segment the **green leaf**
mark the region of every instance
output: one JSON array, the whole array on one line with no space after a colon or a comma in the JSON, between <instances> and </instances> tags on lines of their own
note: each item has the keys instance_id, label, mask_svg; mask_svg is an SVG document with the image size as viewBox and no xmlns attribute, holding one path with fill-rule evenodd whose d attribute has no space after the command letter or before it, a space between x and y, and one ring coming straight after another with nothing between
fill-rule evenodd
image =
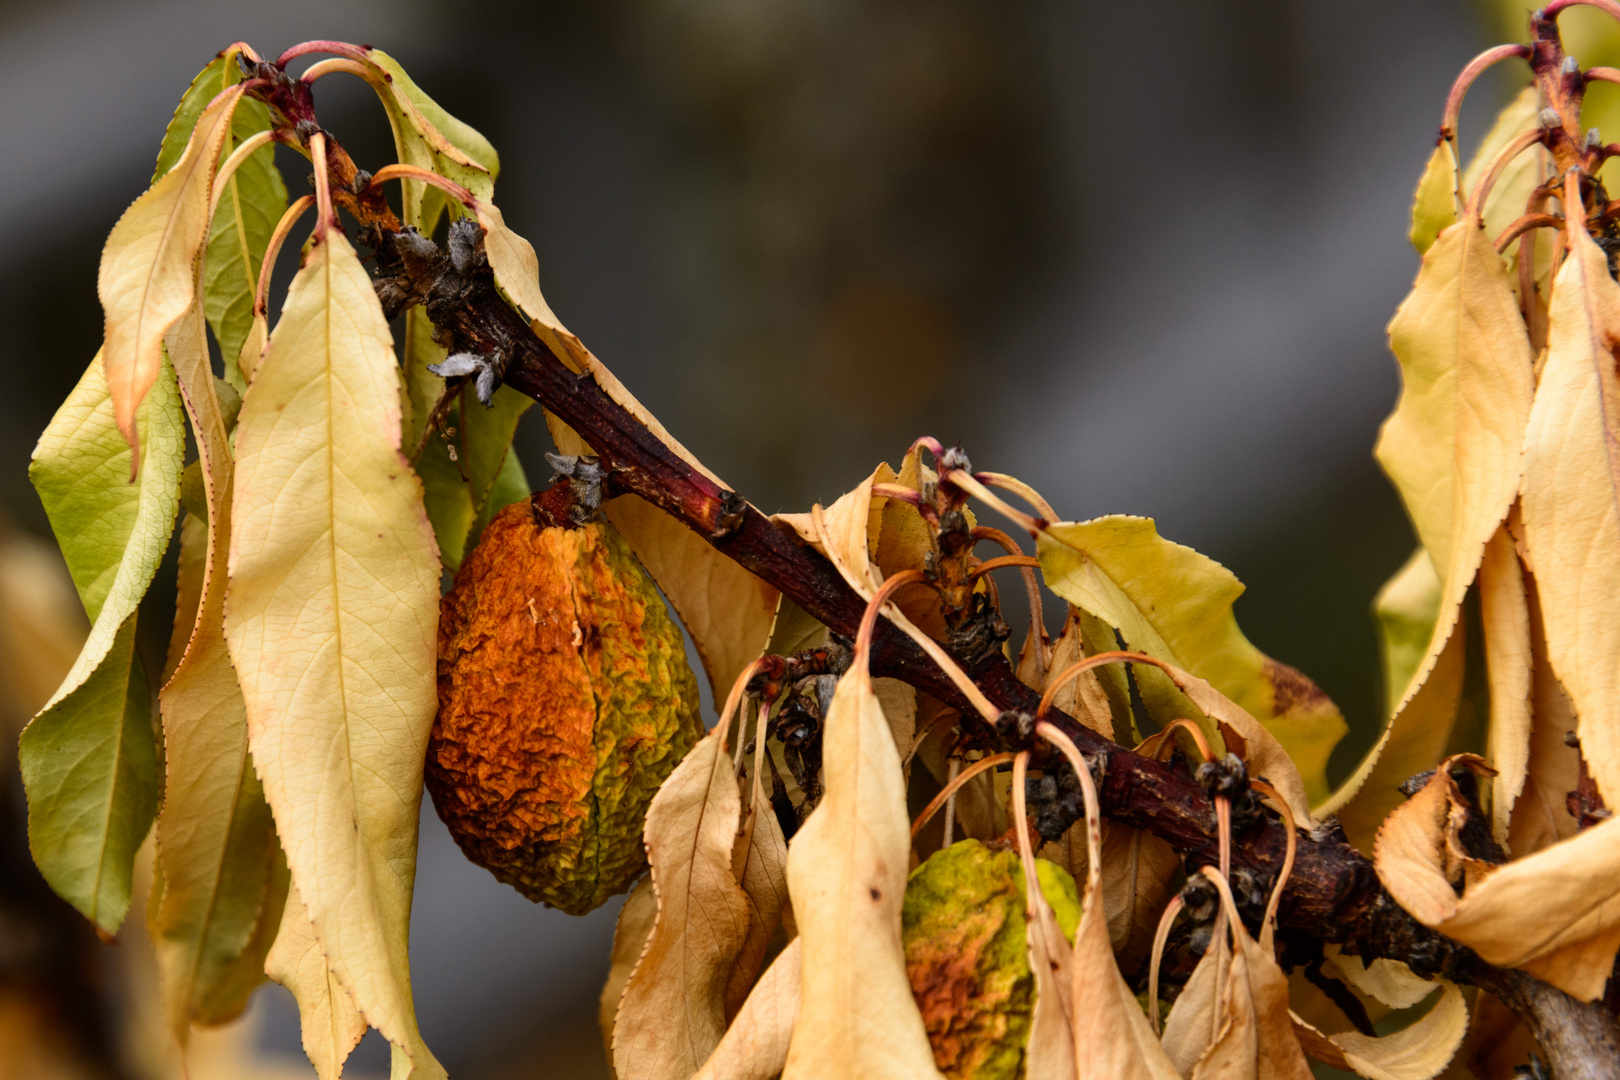
<instances>
[{"instance_id":1,"label":"green leaf","mask_svg":"<svg viewBox=\"0 0 1620 1080\"><path fill-rule=\"evenodd\" d=\"M86 680L48 707L25 728L19 743L19 761L29 806L28 839L36 864L51 887L109 936L117 932L130 906L134 856L153 822L158 802L158 765L147 680L134 648L136 617L132 614L119 626L110 648Z\"/></svg>"},{"instance_id":2,"label":"green leaf","mask_svg":"<svg viewBox=\"0 0 1620 1080\"><path fill-rule=\"evenodd\" d=\"M213 985L211 995L204 1003L197 1017L197 1023L208 1025L220 1024L233 1019L245 1009L252 992L266 980L266 961L277 935L288 897L290 873L272 826L268 853L269 867L263 895L253 933L247 944L230 964L219 973Z\"/></svg>"},{"instance_id":3,"label":"green leaf","mask_svg":"<svg viewBox=\"0 0 1620 1080\"><path fill-rule=\"evenodd\" d=\"M1394 715L1426 655L1441 606L1441 584L1427 551L1421 545L1379 592L1373 605L1379 631L1385 691L1386 715Z\"/></svg>"},{"instance_id":4,"label":"green leaf","mask_svg":"<svg viewBox=\"0 0 1620 1080\"><path fill-rule=\"evenodd\" d=\"M451 458L451 451L438 433L431 434L424 445L422 441L429 416L443 389L443 380L426 368L445 359L446 351L433 340L431 323L423 307L411 307L406 316L402 366L406 412L402 448L409 457L419 444L423 447L412 463L424 489L424 504L436 538L443 566L453 572L458 569L466 549L468 534L474 522L474 507L460 462ZM451 427L459 427L458 406L453 405L445 423Z\"/></svg>"},{"instance_id":5,"label":"green leaf","mask_svg":"<svg viewBox=\"0 0 1620 1080\"><path fill-rule=\"evenodd\" d=\"M31 846L41 870L54 889L110 935L127 913L133 855L151 822L156 802L156 754L146 682L133 651L135 612L169 543L177 507L184 434L175 379L167 363L136 414L147 463L133 484L129 478L131 452L116 425L99 353L42 435L29 470L93 627L78 658L49 704L24 732L19 751L29 801Z\"/></svg>"},{"instance_id":6,"label":"green leaf","mask_svg":"<svg viewBox=\"0 0 1620 1080\"><path fill-rule=\"evenodd\" d=\"M202 69L185 91L167 128L161 144L152 178L154 182L173 167L183 154L202 111L219 92L239 81L240 74L234 51L218 56Z\"/></svg>"},{"instance_id":7,"label":"green leaf","mask_svg":"<svg viewBox=\"0 0 1620 1080\"><path fill-rule=\"evenodd\" d=\"M455 459L439 434L432 434L413 464L424 485L424 500L445 567L454 572L493 516L506 506L531 494L528 479L510 449L518 422L534 401L504 385L494 393L492 408L481 405L468 386L446 414L445 425L456 432ZM432 339L432 325L422 307L413 307L407 315L403 367L409 421L405 425L405 452L412 452L421 439L428 416L444 389L444 380L426 368L445 359L445 351Z\"/></svg>"},{"instance_id":8,"label":"green leaf","mask_svg":"<svg viewBox=\"0 0 1620 1080\"><path fill-rule=\"evenodd\" d=\"M254 293L271 234L287 206L288 193L279 170L274 165L273 144L261 148L249 156L227 181L211 224L204 270L204 310L224 358L225 380L240 392L247 385L238 368L238 358L252 325ZM228 156L242 140L272 126L268 109L260 102L244 99L238 106L223 153Z\"/></svg>"},{"instance_id":9,"label":"green leaf","mask_svg":"<svg viewBox=\"0 0 1620 1080\"><path fill-rule=\"evenodd\" d=\"M130 449L118 430L99 352L44 432L34 452L29 471L93 627L76 663L52 703L83 682L112 647L114 636L145 594L169 541L176 513L185 436L176 382L171 368L165 362L151 391L136 413L147 464L134 483L130 482Z\"/></svg>"},{"instance_id":10,"label":"green leaf","mask_svg":"<svg viewBox=\"0 0 1620 1080\"><path fill-rule=\"evenodd\" d=\"M458 569L467 549L467 539L474 521L472 503L458 463L450 458L450 451L442 439L436 434L430 437L415 465L416 473L423 483L425 508L434 532L443 566L452 572Z\"/></svg>"},{"instance_id":11,"label":"green leaf","mask_svg":"<svg viewBox=\"0 0 1620 1080\"><path fill-rule=\"evenodd\" d=\"M1056 594L1117 629L1131 648L1180 667L1206 680L1260 722L1282 744L1296 764L1312 801L1327 796L1326 762L1347 727L1336 706L1303 674L1262 654L1240 631L1231 608L1244 587L1227 569L1191 549L1160 538L1151 519L1118 515L1085 522L1048 524L1038 539L1038 553L1046 583ZM1133 665L1142 697L1152 716L1161 724L1179 715L1196 719L1204 714L1155 667Z\"/></svg>"},{"instance_id":12,"label":"green leaf","mask_svg":"<svg viewBox=\"0 0 1620 1080\"><path fill-rule=\"evenodd\" d=\"M397 61L381 50L369 49L367 56L384 73L388 91L378 89L392 126L400 162L423 167L460 184L481 200L490 200L500 161L492 145L476 130L447 113L414 83ZM416 180L404 180L404 220L425 233L430 233L444 202L441 192ZM451 207L452 216L461 216L462 208L457 205Z\"/></svg>"},{"instance_id":13,"label":"green leaf","mask_svg":"<svg viewBox=\"0 0 1620 1080\"><path fill-rule=\"evenodd\" d=\"M532 490L524 470L515 453L508 452L484 503L467 534L465 549L469 552L476 546L483 530L497 514L508 506L530 496Z\"/></svg>"},{"instance_id":14,"label":"green leaf","mask_svg":"<svg viewBox=\"0 0 1620 1080\"><path fill-rule=\"evenodd\" d=\"M273 146L265 146L245 160L226 184L210 225L204 271L205 315L223 354L226 380L240 392L246 384L238 369L238 358L252 324L253 293L271 233L288 204L288 192L274 161ZM158 159L157 175L167 172L180 157L203 108L216 94L240 81L241 73L235 52L228 52L212 60L192 82L181 101L165 135ZM245 98L237 106L230 131L221 149L222 158L229 155L243 139L273 126L267 106Z\"/></svg>"},{"instance_id":15,"label":"green leaf","mask_svg":"<svg viewBox=\"0 0 1620 1080\"><path fill-rule=\"evenodd\" d=\"M1444 138L1436 146L1427 163L1414 193L1412 211L1412 223L1409 235L1411 242L1420 254L1427 251L1441 231L1457 220L1457 166L1454 141Z\"/></svg>"},{"instance_id":16,"label":"green leaf","mask_svg":"<svg viewBox=\"0 0 1620 1080\"><path fill-rule=\"evenodd\" d=\"M519 420L534 403L533 399L503 385L493 394L491 408L479 404L469 385L463 390L460 435L460 455L465 463L470 494L475 511L483 513L507 461L513 459L510 449Z\"/></svg>"}]
</instances>

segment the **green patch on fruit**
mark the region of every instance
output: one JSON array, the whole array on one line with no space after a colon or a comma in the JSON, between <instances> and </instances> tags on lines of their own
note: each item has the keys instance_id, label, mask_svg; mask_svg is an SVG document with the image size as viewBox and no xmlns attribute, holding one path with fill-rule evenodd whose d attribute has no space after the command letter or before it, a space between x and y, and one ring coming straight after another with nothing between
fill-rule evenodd
<instances>
[{"instance_id":1,"label":"green patch on fruit","mask_svg":"<svg viewBox=\"0 0 1620 1080\"><path fill-rule=\"evenodd\" d=\"M902 926L908 976L926 1027L938 1068L946 1077L1012 1080L1022 1076L1035 988L1027 957L1024 880L1017 853L993 850L978 840L964 840L933 855L910 874L903 905ZM1037 879L1065 934L1072 939L1081 911L1076 883L1060 866L1037 859Z\"/></svg>"}]
</instances>

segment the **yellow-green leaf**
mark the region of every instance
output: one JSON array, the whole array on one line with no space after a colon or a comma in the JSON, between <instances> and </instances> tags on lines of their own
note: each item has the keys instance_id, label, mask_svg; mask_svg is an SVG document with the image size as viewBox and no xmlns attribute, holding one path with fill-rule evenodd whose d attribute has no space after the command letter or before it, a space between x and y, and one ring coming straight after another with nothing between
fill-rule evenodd
<instances>
[{"instance_id":1,"label":"yellow-green leaf","mask_svg":"<svg viewBox=\"0 0 1620 1080\"><path fill-rule=\"evenodd\" d=\"M1507 516L1520 486L1522 445L1533 392L1532 357L1524 324L1508 283L1505 265L1477 220L1448 227L1425 256L1413 290L1389 325L1390 343L1402 369L1402 396L1382 429L1375 455L1399 491L1440 582L1437 613L1429 641L1382 738L1331 802L1347 816L1370 822L1377 810L1355 811L1353 803L1365 797L1387 811L1399 803L1398 784L1436 764L1452 716L1430 712L1416 721L1407 717L1454 633L1465 594L1478 573L1486 545ZM1421 703L1426 711L1453 698L1444 688Z\"/></svg>"},{"instance_id":2,"label":"yellow-green leaf","mask_svg":"<svg viewBox=\"0 0 1620 1080\"><path fill-rule=\"evenodd\" d=\"M244 986L240 969L262 969L266 939L252 952L269 894L276 890L272 864L279 855L270 812L249 756L244 702L225 643L222 621L233 471L226 421L216 395L201 312L194 305L169 336L169 349L198 445L207 504L204 518L189 517L182 531L180 595L196 599L177 608L171 674L159 694L165 741L166 790L157 828L157 868L164 886L147 913L157 954L166 1020L179 1045L185 1046L191 1023L238 1011L251 982Z\"/></svg>"},{"instance_id":3,"label":"yellow-green leaf","mask_svg":"<svg viewBox=\"0 0 1620 1080\"><path fill-rule=\"evenodd\" d=\"M288 203L287 188L274 163L274 144L256 150L240 164L226 182L210 226L206 255L204 286L205 314L221 350L226 380L240 392L247 382L239 367L239 358L252 332L254 295L269 240ZM228 155L243 139L272 127L268 110L262 103L244 99L238 106L221 154Z\"/></svg>"},{"instance_id":4,"label":"yellow-green leaf","mask_svg":"<svg viewBox=\"0 0 1620 1080\"><path fill-rule=\"evenodd\" d=\"M732 873L732 849L742 807L730 757L721 745L723 731L718 726L694 747L660 788L647 813L644 835L659 907L654 926L620 999L614 1030L613 1065L620 1080L685 1080L697 1071L718 1044L726 1028L725 991L732 965L743 945L749 924L749 904Z\"/></svg>"},{"instance_id":5,"label":"yellow-green leaf","mask_svg":"<svg viewBox=\"0 0 1620 1080\"><path fill-rule=\"evenodd\" d=\"M234 109L242 93L239 83L202 109L184 156L135 201L114 226L104 246L97 288L106 317L104 362L119 429L139 454L135 413L162 368L164 335L192 304L196 295L195 263L208 238L211 190L222 144L230 128Z\"/></svg>"},{"instance_id":6,"label":"yellow-green leaf","mask_svg":"<svg viewBox=\"0 0 1620 1080\"><path fill-rule=\"evenodd\" d=\"M825 791L822 800L789 845L788 884L802 943L802 998L783 1073L784 1080L811 1078L923 1080L940 1076L907 975L901 937L901 911L910 851L909 822L899 756L862 656L839 681L825 721L824 750Z\"/></svg>"},{"instance_id":7,"label":"yellow-green leaf","mask_svg":"<svg viewBox=\"0 0 1620 1080\"><path fill-rule=\"evenodd\" d=\"M36 716L20 736L19 761L29 804L29 845L37 865L50 886L109 936L117 931L130 907L134 856L150 828L158 798L157 753L151 722L149 691L141 662L135 654L135 616L121 624L108 652L84 682Z\"/></svg>"},{"instance_id":8,"label":"yellow-green leaf","mask_svg":"<svg viewBox=\"0 0 1620 1080\"><path fill-rule=\"evenodd\" d=\"M419 88L391 56L379 49L367 49L367 57L381 71L385 88L378 89L391 123L400 161L432 171L465 187L481 200L490 198L500 162L492 145L477 130L449 115ZM404 180L405 222L429 233L442 203L437 189L415 180Z\"/></svg>"},{"instance_id":9,"label":"yellow-green leaf","mask_svg":"<svg viewBox=\"0 0 1620 1080\"><path fill-rule=\"evenodd\" d=\"M250 747L290 866L293 885L336 978L365 1018L408 1058L412 1076L443 1075L417 1030L410 990L407 943L425 743L436 711L435 656L440 569L418 482L399 451L402 418L391 337L367 273L343 235L333 228L319 235L291 287L283 312L244 399L236 433L237 468L225 623L229 647L246 701Z\"/></svg>"},{"instance_id":10,"label":"yellow-green leaf","mask_svg":"<svg viewBox=\"0 0 1620 1080\"><path fill-rule=\"evenodd\" d=\"M271 233L287 205L288 195L280 173L274 164L273 147L266 146L249 156L226 183L209 228L204 275L205 314L221 349L226 379L239 391L246 385L237 364L253 324L253 293ZM204 107L222 91L237 84L242 76L236 48L221 53L198 74L186 91L165 134L153 178L154 182L180 160ZM227 157L244 138L272 127L268 108L260 102L244 98L237 105L231 127L220 148L221 157Z\"/></svg>"},{"instance_id":11,"label":"yellow-green leaf","mask_svg":"<svg viewBox=\"0 0 1620 1080\"><path fill-rule=\"evenodd\" d=\"M176 384L165 364L150 396L138 415L151 473L129 483L130 452L117 428L99 351L38 441L28 472L38 493L93 628L76 665L55 697L60 698L93 670L120 627L142 598L168 545L176 513L185 436Z\"/></svg>"},{"instance_id":12,"label":"yellow-green leaf","mask_svg":"<svg viewBox=\"0 0 1620 1080\"><path fill-rule=\"evenodd\" d=\"M345 1060L367 1030L366 1020L355 1007L350 995L331 970L307 912L294 890L288 892L277 935L266 959L265 970L269 977L289 990L296 999L300 1016L302 1046L320 1080L338 1080Z\"/></svg>"},{"instance_id":13,"label":"yellow-green leaf","mask_svg":"<svg viewBox=\"0 0 1620 1080\"><path fill-rule=\"evenodd\" d=\"M1055 523L1044 527L1037 544L1043 575L1053 592L1116 628L1130 647L1175 665L1205 679L1269 730L1293 759L1312 801L1327 795L1325 763L1347 726L1335 705L1304 674L1261 653L1240 631L1231 608L1244 587L1227 569L1191 549L1160 538L1151 519L1119 515L1075 523ZM1136 672L1145 703L1160 723L1178 716L1198 717L1163 672L1138 664Z\"/></svg>"},{"instance_id":14,"label":"yellow-green leaf","mask_svg":"<svg viewBox=\"0 0 1620 1080\"><path fill-rule=\"evenodd\" d=\"M1440 581L1426 550L1420 545L1408 560L1381 588L1374 602L1374 612L1379 629L1387 715L1394 716L1426 656L1438 617L1440 605Z\"/></svg>"},{"instance_id":15,"label":"yellow-green leaf","mask_svg":"<svg viewBox=\"0 0 1620 1080\"><path fill-rule=\"evenodd\" d=\"M108 934L116 931L129 907L133 856L151 822L156 800L156 757L145 678L133 651L135 613L168 544L177 507L184 433L174 379L166 364L161 367L153 391L136 413L149 464L134 484L129 481L131 450L117 428L99 353L42 435L29 470L93 627L76 660L44 711L26 728L18 751L29 800L31 846L46 881Z\"/></svg>"},{"instance_id":16,"label":"yellow-green leaf","mask_svg":"<svg viewBox=\"0 0 1620 1080\"><path fill-rule=\"evenodd\" d=\"M1457 165L1454 142L1449 139L1441 139L1431 154L1414 192L1412 210L1412 220L1409 238L1420 254L1426 252L1441 232L1457 220Z\"/></svg>"},{"instance_id":17,"label":"yellow-green leaf","mask_svg":"<svg viewBox=\"0 0 1620 1080\"><path fill-rule=\"evenodd\" d=\"M1582 751L1606 804L1620 806L1620 622L1615 613L1620 610L1620 378L1616 371L1615 343L1620 340L1620 289L1610 277L1606 257L1584 230L1577 229L1555 284L1550 305L1548 350L1526 433L1522 509L1526 543L1539 592L1551 665L1574 702Z\"/></svg>"}]
</instances>

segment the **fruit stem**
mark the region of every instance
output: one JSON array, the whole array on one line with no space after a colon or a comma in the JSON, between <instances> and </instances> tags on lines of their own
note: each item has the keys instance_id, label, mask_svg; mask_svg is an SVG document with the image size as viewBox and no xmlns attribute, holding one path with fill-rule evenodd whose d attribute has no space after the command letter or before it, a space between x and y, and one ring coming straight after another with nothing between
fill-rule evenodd
<instances>
[{"instance_id":1,"label":"fruit stem","mask_svg":"<svg viewBox=\"0 0 1620 1080\"><path fill-rule=\"evenodd\" d=\"M1005 751L987 756L970 764L950 779L947 784L930 802L919 815L912 825L911 836L913 840L937 810L963 786L981 773L1000 764L1012 761L1016 755L1012 752Z\"/></svg>"},{"instance_id":2,"label":"fruit stem","mask_svg":"<svg viewBox=\"0 0 1620 1080\"><path fill-rule=\"evenodd\" d=\"M1502 60L1516 57L1527 58L1531 55L1531 47L1521 44L1504 44L1486 50L1469 62L1456 78L1446 100L1440 132L1440 138L1455 142L1457 122L1464 97L1477 77L1487 69Z\"/></svg>"},{"instance_id":3,"label":"fruit stem","mask_svg":"<svg viewBox=\"0 0 1620 1080\"><path fill-rule=\"evenodd\" d=\"M1292 872L1297 852L1297 826L1290 807L1277 790L1264 780L1250 779L1249 787L1270 800L1272 804L1282 815L1288 843L1283 864L1269 898L1263 926L1270 926L1275 918L1286 883Z\"/></svg>"},{"instance_id":4,"label":"fruit stem","mask_svg":"<svg viewBox=\"0 0 1620 1080\"><path fill-rule=\"evenodd\" d=\"M1062 518L1046 499L1030 485L1011 475L997 472L981 471L973 474L975 478L984 484L1010 491L1018 495L1041 513L1047 522L1057 522Z\"/></svg>"},{"instance_id":5,"label":"fruit stem","mask_svg":"<svg viewBox=\"0 0 1620 1080\"><path fill-rule=\"evenodd\" d=\"M315 202L314 195L304 195L295 200L286 210L275 227L266 249L254 301L254 309L260 316L267 315L268 292L271 273L284 241L294 225Z\"/></svg>"},{"instance_id":6,"label":"fruit stem","mask_svg":"<svg viewBox=\"0 0 1620 1080\"><path fill-rule=\"evenodd\" d=\"M1494 245L1497 252L1502 254L1510 244L1521 236L1535 229L1548 227L1562 229L1565 223L1563 216L1542 212L1527 214L1514 221L1499 235Z\"/></svg>"},{"instance_id":7,"label":"fruit stem","mask_svg":"<svg viewBox=\"0 0 1620 1080\"><path fill-rule=\"evenodd\" d=\"M1555 19L1558 14L1572 7L1581 6L1590 6L1603 11L1615 19L1620 20L1620 4L1610 0L1551 0L1542 10L1541 14L1548 19Z\"/></svg>"},{"instance_id":8,"label":"fruit stem","mask_svg":"<svg viewBox=\"0 0 1620 1080\"><path fill-rule=\"evenodd\" d=\"M1470 220L1480 216L1490 193L1502 172L1513 159L1530 147L1545 142L1546 131L1533 129L1522 133L1499 151L1489 164L1481 180L1476 186L1467 203L1465 217Z\"/></svg>"},{"instance_id":9,"label":"fruit stem","mask_svg":"<svg viewBox=\"0 0 1620 1080\"><path fill-rule=\"evenodd\" d=\"M1150 1024L1155 1034L1160 1035L1158 984L1163 951L1174 922L1185 904L1179 891L1171 900L1162 914L1155 935L1150 958L1148 989L1148 1008Z\"/></svg>"}]
</instances>

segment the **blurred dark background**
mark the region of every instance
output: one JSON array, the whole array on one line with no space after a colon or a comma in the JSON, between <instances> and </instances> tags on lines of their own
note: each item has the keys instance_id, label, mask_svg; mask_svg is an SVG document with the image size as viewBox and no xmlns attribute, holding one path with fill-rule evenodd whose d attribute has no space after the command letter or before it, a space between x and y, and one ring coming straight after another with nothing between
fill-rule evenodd
<instances>
[{"instance_id":1,"label":"blurred dark background","mask_svg":"<svg viewBox=\"0 0 1620 1080\"><path fill-rule=\"evenodd\" d=\"M1333 762L1342 776L1371 742L1381 697L1370 598L1412 549L1410 528L1369 452L1398 387L1382 330L1416 272L1406 213L1453 74L1498 31L1464 0L1174 0L1118 7L1074 0L577 0L526 4L490 1L13 0L0 8L0 140L9 163L0 215L0 312L9 381L0 398L0 506L22 530L49 536L24 470L35 439L100 342L95 270L105 232L148 181L159 137L181 91L214 51L241 37L269 56L302 39L339 38L384 47L447 109L486 133L503 155L496 196L510 224L535 243L550 304L690 449L767 512L829 501L923 433L964 444L976 466L1019 474L1073 518L1121 511L1154 516L1162 533L1219 559L1249 584L1238 618L1260 648L1307 671L1341 704L1354 729ZM616 908L577 920L531 905L464 860L427 808L413 934L414 983L424 1035L457 1077L604 1077L594 1015ZM365 167L391 160L387 124L365 85L336 75L316 87L321 117ZM287 994L262 990L253 1015L267 1051L297 1055L296 1015ZM1510 89L1507 74L1470 97L1463 148ZM536 482L544 481L545 428L535 416L520 434L519 451ZM349 1066L355 1076L387 1070L386 1047L371 1035ZM306 164L283 160L294 195L305 190Z\"/></svg>"}]
</instances>

